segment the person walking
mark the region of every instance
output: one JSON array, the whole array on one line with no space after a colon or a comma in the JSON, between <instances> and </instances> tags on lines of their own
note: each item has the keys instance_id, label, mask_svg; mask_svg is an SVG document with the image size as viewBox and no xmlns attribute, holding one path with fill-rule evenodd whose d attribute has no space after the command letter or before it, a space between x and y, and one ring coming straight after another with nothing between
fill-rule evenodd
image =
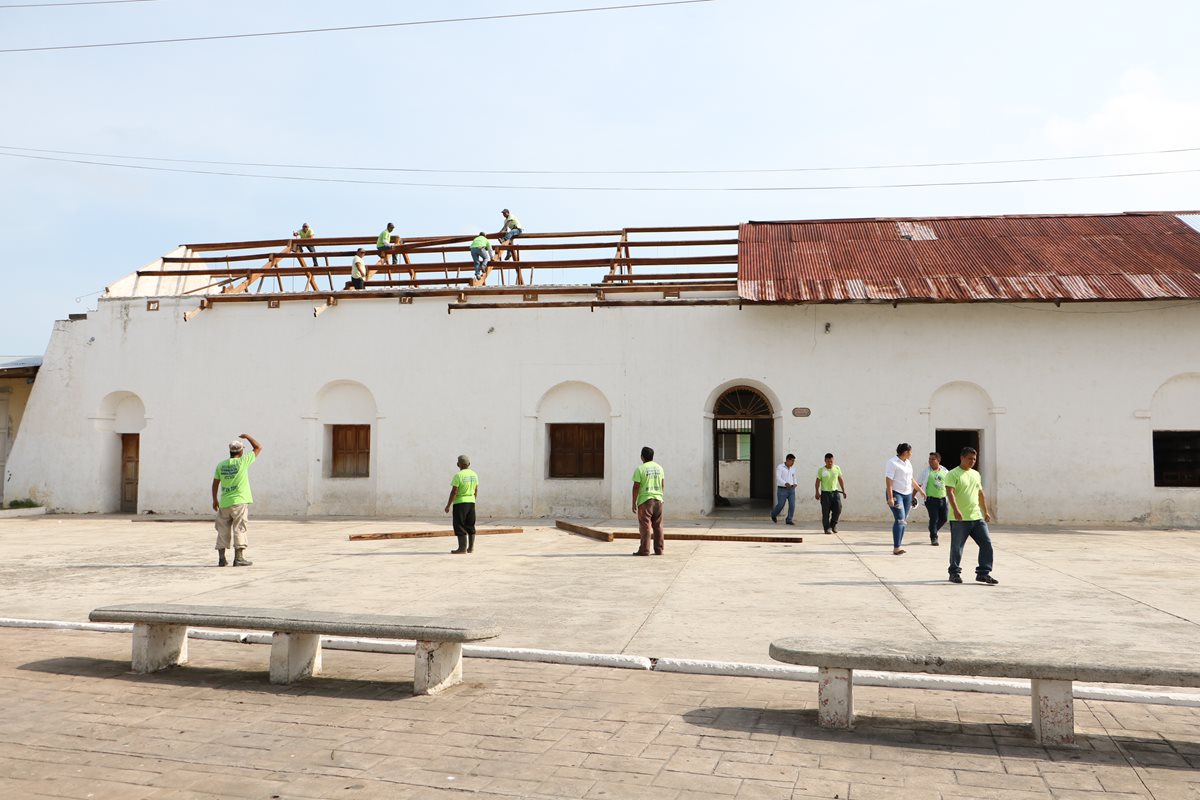
<instances>
[{"instance_id":1,"label":"person walking","mask_svg":"<svg viewBox=\"0 0 1200 800\"><path fill-rule=\"evenodd\" d=\"M474 265L475 277L476 280L480 279L487 265L494 257L491 244L484 232L480 231L478 235L471 241L470 250Z\"/></svg>"},{"instance_id":2,"label":"person walking","mask_svg":"<svg viewBox=\"0 0 1200 800\"><path fill-rule=\"evenodd\" d=\"M983 488L980 474L973 468L977 460L977 451L971 447L963 447L960 456L960 465L945 476L944 483L953 515L950 521L951 531L951 542L949 564L949 582L962 584L961 562L966 540L970 538L975 541L979 549L975 581L993 586L1000 582L991 575L994 555L988 524L991 518Z\"/></svg>"},{"instance_id":3,"label":"person walking","mask_svg":"<svg viewBox=\"0 0 1200 800\"><path fill-rule=\"evenodd\" d=\"M640 548L631 555L638 556L649 556L652 538L654 555L663 555L665 538L663 530L663 502L665 479L663 468L653 460L655 451L648 446L641 449L641 463L633 472L632 501L633 511L638 517L640 540Z\"/></svg>"},{"instance_id":4,"label":"person walking","mask_svg":"<svg viewBox=\"0 0 1200 800\"><path fill-rule=\"evenodd\" d=\"M825 534L832 534L837 533L837 525L842 509L842 501L846 494L842 470L839 466L834 463L834 457L832 453L826 453L824 457L824 466L818 469L814 486L815 498L821 502L823 530Z\"/></svg>"},{"instance_id":5,"label":"person walking","mask_svg":"<svg viewBox=\"0 0 1200 800\"><path fill-rule=\"evenodd\" d=\"M913 479L913 470L910 462L912 447L907 443L900 443L896 449L896 455L888 461L885 470L885 496L890 510L894 518L892 527L893 555L903 555L906 551L901 547L914 494L924 492Z\"/></svg>"},{"instance_id":6,"label":"person walking","mask_svg":"<svg viewBox=\"0 0 1200 800\"><path fill-rule=\"evenodd\" d=\"M452 554L472 554L476 533L476 504L478 492L478 475L469 468L471 463L468 455L460 455L457 460L458 472L452 477L450 493L444 511L449 514L453 506L452 524L458 543L457 549L449 552Z\"/></svg>"},{"instance_id":7,"label":"person walking","mask_svg":"<svg viewBox=\"0 0 1200 800\"><path fill-rule=\"evenodd\" d=\"M928 465L922 472L917 482L924 490L926 498L924 504L929 516L929 533L931 546L939 546L939 532L948 520L948 506L944 481L948 471L941 464L941 455L937 452L930 452L928 458Z\"/></svg>"},{"instance_id":8,"label":"person walking","mask_svg":"<svg viewBox=\"0 0 1200 800\"><path fill-rule=\"evenodd\" d=\"M520 221L512 214L509 209L505 208L501 212L504 218L504 222L500 230L499 243L506 244L510 243L523 233ZM508 245L504 260L514 260L514 245Z\"/></svg>"},{"instance_id":9,"label":"person walking","mask_svg":"<svg viewBox=\"0 0 1200 800\"><path fill-rule=\"evenodd\" d=\"M227 566L226 550L232 542L235 552L233 566L249 566L253 564L244 555L247 543L248 506L253 502L248 473L250 466L255 463L262 450L261 444L249 434L242 433L228 444L229 458L219 462L216 466L212 483L212 507L217 514L215 525L217 533L216 548L218 552L218 567ZM244 452L243 439L252 447L251 452Z\"/></svg>"},{"instance_id":10,"label":"person walking","mask_svg":"<svg viewBox=\"0 0 1200 800\"><path fill-rule=\"evenodd\" d=\"M771 513L771 522L778 523L777 517L786 502L788 509L785 521L786 525L795 525L793 520L796 502L796 489L795 458L794 454L789 453L783 462L776 467L777 502Z\"/></svg>"},{"instance_id":11,"label":"person walking","mask_svg":"<svg viewBox=\"0 0 1200 800\"><path fill-rule=\"evenodd\" d=\"M364 248L358 248L356 254L353 259L351 273L351 285L356 290L363 290L365 286L365 275L364 258L365 252Z\"/></svg>"},{"instance_id":12,"label":"person walking","mask_svg":"<svg viewBox=\"0 0 1200 800\"><path fill-rule=\"evenodd\" d=\"M380 263L386 263L388 254L391 253L391 264L395 266L398 262L396 253L392 252L396 246L391 243L392 234L394 230L394 224L389 222L377 238L376 248L380 259Z\"/></svg>"}]
</instances>

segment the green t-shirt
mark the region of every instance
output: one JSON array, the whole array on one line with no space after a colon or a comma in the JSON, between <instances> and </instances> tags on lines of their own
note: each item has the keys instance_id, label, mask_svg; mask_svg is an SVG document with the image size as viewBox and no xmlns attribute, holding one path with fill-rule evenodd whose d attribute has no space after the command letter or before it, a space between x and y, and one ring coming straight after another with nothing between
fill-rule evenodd
<instances>
[{"instance_id":1,"label":"green t-shirt","mask_svg":"<svg viewBox=\"0 0 1200 800\"><path fill-rule=\"evenodd\" d=\"M490 247L488 238L485 236L477 236L472 240L471 245L472 248L486 248Z\"/></svg>"},{"instance_id":2,"label":"green t-shirt","mask_svg":"<svg viewBox=\"0 0 1200 800\"><path fill-rule=\"evenodd\" d=\"M381 248L390 244L392 234L386 229L380 233L377 239L377 248Z\"/></svg>"},{"instance_id":3,"label":"green t-shirt","mask_svg":"<svg viewBox=\"0 0 1200 800\"><path fill-rule=\"evenodd\" d=\"M817 477L820 482L821 490L825 492L835 492L840 491L838 480L842 475L842 471L839 465L834 465L831 469L823 466L817 470Z\"/></svg>"},{"instance_id":4,"label":"green t-shirt","mask_svg":"<svg viewBox=\"0 0 1200 800\"><path fill-rule=\"evenodd\" d=\"M478 476L474 471L464 468L454 475L452 479L452 486L458 490L452 504L471 503L476 503L476 491L478 483Z\"/></svg>"},{"instance_id":5,"label":"green t-shirt","mask_svg":"<svg viewBox=\"0 0 1200 800\"><path fill-rule=\"evenodd\" d=\"M664 471L660 465L653 461L644 462L635 469L632 480L640 486L636 502L639 506L650 499L663 500Z\"/></svg>"},{"instance_id":6,"label":"green t-shirt","mask_svg":"<svg viewBox=\"0 0 1200 800\"><path fill-rule=\"evenodd\" d=\"M940 465L936 470L929 468L924 487L923 488L928 498L946 498L945 480L949 470ZM960 501L960 509L962 508Z\"/></svg>"},{"instance_id":7,"label":"green t-shirt","mask_svg":"<svg viewBox=\"0 0 1200 800\"><path fill-rule=\"evenodd\" d=\"M230 458L219 462L214 471L214 480L220 480L219 508L225 508L241 504L248 504L253 502L248 475L249 467L257 460L253 450L246 450L240 458Z\"/></svg>"},{"instance_id":8,"label":"green t-shirt","mask_svg":"<svg viewBox=\"0 0 1200 800\"><path fill-rule=\"evenodd\" d=\"M521 227L519 220L514 215L510 214L506 219L505 225L506 229L519 228Z\"/></svg>"},{"instance_id":9,"label":"green t-shirt","mask_svg":"<svg viewBox=\"0 0 1200 800\"><path fill-rule=\"evenodd\" d=\"M299 238L311 238L314 236L314 232L311 228L307 229L302 228L297 234Z\"/></svg>"},{"instance_id":10,"label":"green t-shirt","mask_svg":"<svg viewBox=\"0 0 1200 800\"><path fill-rule=\"evenodd\" d=\"M973 469L964 471L960 466L948 472L944 479L945 487L953 489L956 503L961 514L962 521L982 520L983 518L978 498L981 487L981 477L979 472ZM955 520L951 507L951 520Z\"/></svg>"}]
</instances>

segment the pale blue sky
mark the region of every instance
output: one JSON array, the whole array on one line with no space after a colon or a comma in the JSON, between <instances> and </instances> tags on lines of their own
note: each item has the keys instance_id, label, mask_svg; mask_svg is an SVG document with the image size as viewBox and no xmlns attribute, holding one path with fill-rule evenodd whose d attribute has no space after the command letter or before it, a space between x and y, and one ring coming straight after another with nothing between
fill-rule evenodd
<instances>
[{"instance_id":1,"label":"pale blue sky","mask_svg":"<svg viewBox=\"0 0 1200 800\"><path fill-rule=\"evenodd\" d=\"M287 37L0 55L0 145L195 159L483 170L750 169L995 159L1200 147L1200 82L1194 57L1200 5L1186 0L946 2L720 0L698 5ZM904 189L752 192L600 192L356 186L148 172L0 157L0 353L40 354L55 320L95 306L94 291L183 242L284 237L306 220L322 235L373 235L390 219L404 235L498 229L500 207L516 210L528 230L561 230L831 217L1189 209L1200 207L1200 173L1082 182ZM586 0L383 2L379 0L158 0L110 5L0 10L0 48L277 30L587 7ZM424 175L411 180L529 185L728 187L904 183L1200 169L1200 153L1040 164L762 175L650 176ZM368 172L349 177L409 181L403 174Z\"/></svg>"}]
</instances>

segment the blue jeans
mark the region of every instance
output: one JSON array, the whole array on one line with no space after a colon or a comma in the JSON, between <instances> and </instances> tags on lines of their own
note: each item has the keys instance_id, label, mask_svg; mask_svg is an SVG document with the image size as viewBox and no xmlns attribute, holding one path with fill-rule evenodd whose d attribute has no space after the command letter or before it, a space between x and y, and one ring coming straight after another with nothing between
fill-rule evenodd
<instances>
[{"instance_id":1,"label":"blue jeans","mask_svg":"<svg viewBox=\"0 0 1200 800\"><path fill-rule=\"evenodd\" d=\"M965 544L968 538L973 539L979 547L978 564L976 570L976 577L990 575L993 565L993 548L987 523L983 519L960 521L950 520L951 538L949 572L952 576L961 573L961 562Z\"/></svg>"},{"instance_id":2,"label":"blue jeans","mask_svg":"<svg viewBox=\"0 0 1200 800\"><path fill-rule=\"evenodd\" d=\"M787 522L792 522L796 503L795 487L787 487L777 486L777 502L771 514L772 518L777 518L785 503L788 505Z\"/></svg>"},{"instance_id":3,"label":"blue jeans","mask_svg":"<svg viewBox=\"0 0 1200 800\"><path fill-rule=\"evenodd\" d=\"M500 235L498 240L501 242L508 242L520 236L523 232L521 228L509 228Z\"/></svg>"},{"instance_id":4,"label":"blue jeans","mask_svg":"<svg viewBox=\"0 0 1200 800\"><path fill-rule=\"evenodd\" d=\"M474 264L475 274L476 278L480 277L485 269L490 258L491 254L489 248L477 247L471 247L470 250Z\"/></svg>"},{"instance_id":5,"label":"blue jeans","mask_svg":"<svg viewBox=\"0 0 1200 800\"><path fill-rule=\"evenodd\" d=\"M900 549L906 528L906 522L912 506L912 495L893 491L895 506L888 506L894 517L892 529L893 545L894 549Z\"/></svg>"},{"instance_id":6,"label":"blue jeans","mask_svg":"<svg viewBox=\"0 0 1200 800\"><path fill-rule=\"evenodd\" d=\"M940 529L945 525L948 520L948 502L946 498L926 498L925 505L929 515L929 530L931 541L937 540Z\"/></svg>"}]
</instances>

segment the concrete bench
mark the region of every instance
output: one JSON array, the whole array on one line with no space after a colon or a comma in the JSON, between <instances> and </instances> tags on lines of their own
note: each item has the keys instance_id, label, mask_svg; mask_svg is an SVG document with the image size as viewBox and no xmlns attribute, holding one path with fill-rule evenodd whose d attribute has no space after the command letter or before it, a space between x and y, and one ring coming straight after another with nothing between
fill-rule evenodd
<instances>
[{"instance_id":1,"label":"concrete bench","mask_svg":"<svg viewBox=\"0 0 1200 800\"><path fill-rule=\"evenodd\" d=\"M321 635L415 640L414 694L435 694L462 681L462 643L495 638L501 630L491 621L303 611L305 610L164 604L134 604L94 609L88 617L92 622L133 623L132 671L144 674L187 662L187 627L230 628L273 632L269 665L270 683L286 684L321 673Z\"/></svg>"},{"instance_id":2,"label":"concrete bench","mask_svg":"<svg viewBox=\"0 0 1200 800\"><path fill-rule=\"evenodd\" d=\"M818 667L818 723L823 727L847 729L853 726L853 671L857 669L907 673L1031 679L1032 725L1035 738L1040 743L1069 745L1075 742L1073 682L1200 687L1200 664L1191 653L1141 653L1118 649L1085 652L1069 641L1051 650L1023 644L966 643L942 641L895 645L871 640L796 638L779 639L770 645L770 657L784 663Z\"/></svg>"}]
</instances>

